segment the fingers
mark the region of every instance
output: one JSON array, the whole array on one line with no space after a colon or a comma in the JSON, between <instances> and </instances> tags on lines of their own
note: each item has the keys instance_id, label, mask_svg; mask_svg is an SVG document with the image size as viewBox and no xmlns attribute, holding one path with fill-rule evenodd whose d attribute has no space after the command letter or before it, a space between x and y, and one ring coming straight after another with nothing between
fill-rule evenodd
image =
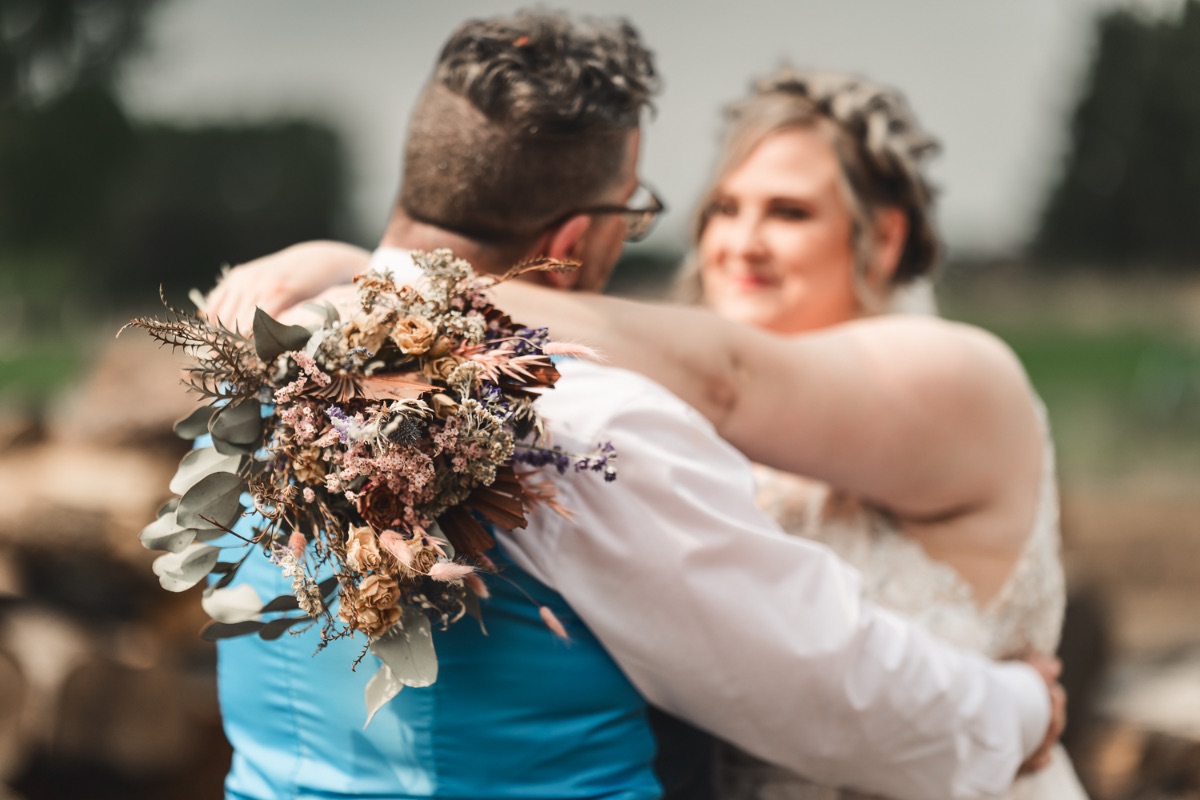
<instances>
[{"instance_id":1,"label":"fingers","mask_svg":"<svg viewBox=\"0 0 1200 800\"><path fill-rule=\"evenodd\" d=\"M1039 672L1048 685L1056 682L1061 675L1062 667L1061 661L1057 658L1045 654L1033 653L1025 656L1022 660L1027 663Z\"/></svg>"},{"instance_id":2,"label":"fingers","mask_svg":"<svg viewBox=\"0 0 1200 800\"><path fill-rule=\"evenodd\" d=\"M1046 683L1050 702L1050 717L1045 737L1040 745L1026 760L1021 766L1018 774L1027 774L1045 768L1053 758L1054 748L1065 729L1067 720L1066 711L1066 691L1058 681L1062 668L1061 661L1056 658L1040 654L1031 654L1022 659L1037 671Z\"/></svg>"}]
</instances>

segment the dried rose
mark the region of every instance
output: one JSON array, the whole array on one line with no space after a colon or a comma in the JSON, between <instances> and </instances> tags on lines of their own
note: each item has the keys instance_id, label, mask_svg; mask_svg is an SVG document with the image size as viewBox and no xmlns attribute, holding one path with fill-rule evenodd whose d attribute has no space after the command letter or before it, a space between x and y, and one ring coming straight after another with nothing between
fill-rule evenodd
<instances>
[{"instance_id":1,"label":"dried rose","mask_svg":"<svg viewBox=\"0 0 1200 800\"><path fill-rule=\"evenodd\" d=\"M343 591L339 616L351 629L361 631L372 637L377 637L384 634L399 621L402 612L398 605L398 584L393 578L372 575L362 581L357 589Z\"/></svg>"},{"instance_id":2,"label":"dried rose","mask_svg":"<svg viewBox=\"0 0 1200 800\"><path fill-rule=\"evenodd\" d=\"M385 487L368 485L358 498L356 504L359 512L367 523L377 530L383 530L400 526L404 507L399 498Z\"/></svg>"},{"instance_id":3,"label":"dried rose","mask_svg":"<svg viewBox=\"0 0 1200 800\"><path fill-rule=\"evenodd\" d=\"M347 344L350 348L364 348L373 354L379 350L388 337L387 332L388 328L387 321L395 312L385 311L386 312L361 315L355 317L346 324L343 335Z\"/></svg>"},{"instance_id":4,"label":"dried rose","mask_svg":"<svg viewBox=\"0 0 1200 800\"><path fill-rule=\"evenodd\" d=\"M426 361L421 368L423 373L431 380L438 380L445 381L454 371L463 360L453 355L447 355L438 358Z\"/></svg>"},{"instance_id":5,"label":"dried rose","mask_svg":"<svg viewBox=\"0 0 1200 800\"><path fill-rule=\"evenodd\" d=\"M389 576L377 575L369 575L359 584L357 593L359 602L366 607L381 609L393 607L397 604L399 596L399 586L397 580Z\"/></svg>"},{"instance_id":6,"label":"dried rose","mask_svg":"<svg viewBox=\"0 0 1200 800\"><path fill-rule=\"evenodd\" d=\"M380 537L381 544L395 559L400 568L400 574L409 577L429 574L430 570L443 554L438 547L434 545L432 540L424 536L416 536L411 539L405 539L393 531L385 531Z\"/></svg>"},{"instance_id":7,"label":"dried rose","mask_svg":"<svg viewBox=\"0 0 1200 800\"><path fill-rule=\"evenodd\" d=\"M349 532L349 541L346 551L345 563L354 570L360 572L366 572L374 570L380 566L382 559L377 544L377 539L373 529L367 526L358 527L351 526Z\"/></svg>"},{"instance_id":8,"label":"dried rose","mask_svg":"<svg viewBox=\"0 0 1200 800\"><path fill-rule=\"evenodd\" d=\"M294 474L299 481L306 484L319 485L324 483L327 470L322 458L322 448L315 446L301 447L297 453L293 465Z\"/></svg>"},{"instance_id":9,"label":"dried rose","mask_svg":"<svg viewBox=\"0 0 1200 800\"><path fill-rule=\"evenodd\" d=\"M436 330L428 321L420 317L404 317L397 322L390 336L403 353L414 355L420 355L428 352L435 342Z\"/></svg>"}]
</instances>

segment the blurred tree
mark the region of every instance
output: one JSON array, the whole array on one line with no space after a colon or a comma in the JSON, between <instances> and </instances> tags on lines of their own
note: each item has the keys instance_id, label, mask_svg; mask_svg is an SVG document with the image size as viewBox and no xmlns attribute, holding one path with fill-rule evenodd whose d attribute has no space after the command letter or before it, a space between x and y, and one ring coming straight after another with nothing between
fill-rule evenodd
<instances>
[{"instance_id":1,"label":"blurred tree","mask_svg":"<svg viewBox=\"0 0 1200 800\"><path fill-rule=\"evenodd\" d=\"M143 42L147 12L161 0L3 0L0 4L0 109L49 101L76 89L110 86L120 63Z\"/></svg>"},{"instance_id":2,"label":"blurred tree","mask_svg":"<svg viewBox=\"0 0 1200 800\"><path fill-rule=\"evenodd\" d=\"M193 129L141 124L128 118L113 85L121 64L143 44L148 14L161 0L0 0L0 292L23 302L27 320L47 319L46 311L74 298L93 308L107 301L152 303L159 282L169 289L211 286L221 264L245 260L302 239L326 237L355 238L345 213L345 158L338 134L322 122L296 121Z\"/></svg>"},{"instance_id":3,"label":"blurred tree","mask_svg":"<svg viewBox=\"0 0 1200 800\"><path fill-rule=\"evenodd\" d=\"M1200 262L1200 97L1195 81L1200 74L1200 1L1186 0L1175 18L1150 20L1130 10L1119 10L1100 17L1093 62L1070 128L1070 143L1061 175L1049 198L1032 248L1034 256L1051 262L1096 264L1116 269L1147 263L1168 267L1190 267Z\"/></svg>"},{"instance_id":4,"label":"blurred tree","mask_svg":"<svg viewBox=\"0 0 1200 800\"><path fill-rule=\"evenodd\" d=\"M153 126L140 132L138 156L119 177L104 213L103 233L90 260L105 277L107 295L153 302L160 282L169 290L210 289L221 265L240 262L306 239L345 237L350 226L344 222L345 162L340 138L329 127L311 122L289 121L268 124L187 129Z\"/></svg>"}]
</instances>

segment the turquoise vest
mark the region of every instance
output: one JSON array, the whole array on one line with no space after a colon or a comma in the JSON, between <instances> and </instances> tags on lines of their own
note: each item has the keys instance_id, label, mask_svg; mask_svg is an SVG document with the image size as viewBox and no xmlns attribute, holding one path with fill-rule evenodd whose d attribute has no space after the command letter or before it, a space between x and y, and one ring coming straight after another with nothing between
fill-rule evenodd
<instances>
[{"instance_id":1,"label":"turquoise vest","mask_svg":"<svg viewBox=\"0 0 1200 800\"><path fill-rule=\"evenodd\" d=\"M338 640L316 655L317 629L267 642L251 635L218 644L219 693L226 734L235 751L226 784L227 798L528 798L601 798L643 800L661 797L652 766L655 748L643 699L564 599L495 552L503 577L487 577L491 598L482 603L487 636L470 617L434 634L440 676L431 688L406 688L385 706L364 731L364 687L381 662L369 653L355 672L350 669L366 642L362 636ZM249 581L265 602L289 591L290 579L256 552L244 564L234 585ZM571 633L569 643L556 638L539 617L538 604L549 606Z\"/></svg>"}]
</instances>

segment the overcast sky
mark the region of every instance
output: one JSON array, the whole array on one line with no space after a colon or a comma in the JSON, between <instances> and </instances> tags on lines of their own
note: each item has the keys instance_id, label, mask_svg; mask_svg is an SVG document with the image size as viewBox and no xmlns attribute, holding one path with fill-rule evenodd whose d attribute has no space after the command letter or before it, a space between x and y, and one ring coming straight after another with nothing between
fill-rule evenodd
<instances>
[{"instance_id":1,"label":"overcast sky","mask_svg":"<svg viewBox=\"0 0 1200 800\"><path fill-rule=\"evenodd\" d=\"M560 0L551 5L590 15L628 15L656 53L666 87L646 137L641 171L673 208L650 240L651 247L681 243L687 215L714 160L719 107L742 94L750 78L783 62L858 72L903 89L925 126L942 140L944 149L932 173L943 190L940 220L952 249L1001 253L1019 246L1030 234L1063 149L1065 125L1089 59L1096 13L1130 0L746 0L667 2L616 0ZM258 120L285 114L321 115L341 130L351 151L355 209L368 236L379 234L395 191L405 117L445 37L463 19L526 6L527 2L467 0L452 3L391 0L170 0L153 17L148 51L131 65L123 86L132 112L146 119L181 121ZM1142 0L1134 4L1147 13L1170 13L1177 0Z\"/></svg>"}]
</instances>

